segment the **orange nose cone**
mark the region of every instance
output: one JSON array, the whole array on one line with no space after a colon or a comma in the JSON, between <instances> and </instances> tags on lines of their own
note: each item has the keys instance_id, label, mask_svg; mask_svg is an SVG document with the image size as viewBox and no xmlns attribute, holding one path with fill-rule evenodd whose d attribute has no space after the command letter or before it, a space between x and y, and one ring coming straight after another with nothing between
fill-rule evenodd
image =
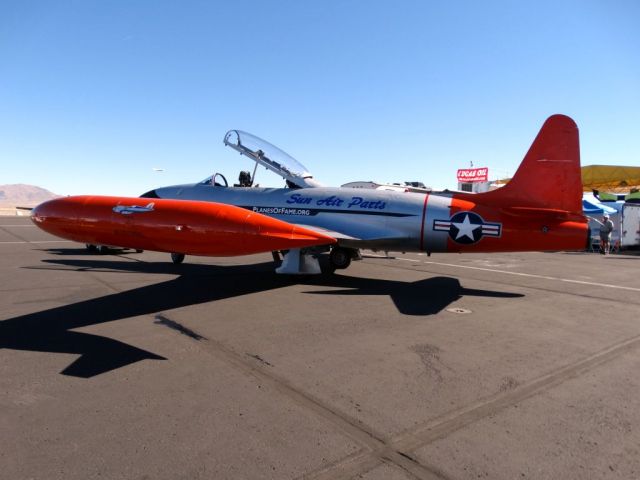
<instances>
[{"instance_id":1,"label":"orange nose cone","mask_svg":"<svg viewBox=\"0 0 640 480\"><path fill-rule=\"evenodd\" d=\"M77 222L79 208L82 205L83 197L66 197L47 201L35 207L31 213L31 219L34 224L43 230L54 235L70 239L69 233Z\"/></svg>"},{"instance_id":2,"label":"orange nose cone","mask_svg":"<svg viewBox=\"0 0 640 480\"><path fill-rule=\"evenodd\" d=\"M31 221L44 230L55 235L59 234L59 230L69 226L75 222L77 218L77 207L74 202L70 202L65 198L58 198L54 200L50 200L39 205L31 211Z\"/></svg>"},{"instance_id":3,"label":"orange nose cone","mask_svg":"<svg viewBox=\"0 0 640 480\"><path fill-rule=\"evenodd\" d=\"M40 204L31 210L30 216L31 220L34 224L38 225L43 222L46 217L45 213L47 209L46 204L49 202L45 202Z\"/></svg>"},{"instance_id":4,"label":"orange nose cone","mask_svg":"<svg viewBox=\"0 0 640 480\"><path fill-rule=\"evenodd\" d=\"M34 208L31 213L31 217L34 223L41 223L47 220L66 218L65 219L77 218L78 207L82 204L83 197L66 197L43 202Z\"/></svg>"}]
</instances>

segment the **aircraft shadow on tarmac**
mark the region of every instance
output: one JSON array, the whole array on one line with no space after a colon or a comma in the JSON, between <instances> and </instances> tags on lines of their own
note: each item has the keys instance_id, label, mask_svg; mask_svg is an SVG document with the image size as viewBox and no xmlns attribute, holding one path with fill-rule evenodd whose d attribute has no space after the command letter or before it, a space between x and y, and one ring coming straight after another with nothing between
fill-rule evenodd
<instances>
[{"instance_id":1,"label":"aircraft shadow on tarmac","mask_svg":"<svg viewBox=\"0 0 640 480\"><path fill-rule=\"evenodd\" d=\"M178 274L176 278L166 281L100 297L8 319L0 322L0 348L33 351L76 354L81 356L62 371L63 375L88 378L146 359L165 360L166 358L110 338L70 330L142 315L159 313L167 310L281 288L297 284L330 287L328 291L309 291L304 294L341 295L389 295L401 313L408 315L433 315L463 296L477 296L507 298L523 297L519 294L462 288L457 279L446 277L434 277L414 282L404 282L333 275L294 278L275 274L271 262L254 265L222 266L190 264L152 263L132 261L57 259L43 261L51 266L45 269L60 268L82 271L112 271L155 274Z\"/></svg>"}]
</instances>

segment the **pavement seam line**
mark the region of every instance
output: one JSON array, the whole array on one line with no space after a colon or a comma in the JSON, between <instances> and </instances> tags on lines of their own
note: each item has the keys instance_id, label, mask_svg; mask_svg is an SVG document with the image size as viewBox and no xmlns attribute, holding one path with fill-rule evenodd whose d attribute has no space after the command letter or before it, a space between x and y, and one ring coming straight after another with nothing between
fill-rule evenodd
<instances>
[{"instance_id":1,"label":"pavement seam line","mask_svg":"<svg viewBox=\"0 0 640 480\"><path fill-rule=\"evenodd\" d=\"M618 302L618 300L601 296L582 294L569 291L560 291L549 288L545 288L531 285L507 283L506 281L499 281L492 278L491 283L511 287L516 286L520 288L554 293L560 295L566 295L592 299L597 300L602 300L610 302ZM435 271L431 269L414 269L413 272L418 272L427 273L435 275L442 275L442 272ZM379 267L395 269L406 271L406 269L400 266L393 265L377 264ZM484 280L466 276L467 279L475 281L482 281ZM621 288L633 288L631 287L618 287ZM629 302L627 303L638 304L634 302ZM462 278L464 277L458 276L456 278ZM439 266L443 264L435 264Z\"/></svg>"},{"instance_id":2,"label":"pavement seam line","mask_svg":"<svg viewBox=\"0 0 640 480\"><path fill-rule=\"evenodd\" d=\"M0 241L0 244L38 244L43 243L41 244L48 243L73 243L72 241L64 240L58 240L36 241L28 241L24 240L22 241Z\"/></svg>"},{"instance_id":3,"label":"pavement seam line","mask_svg":"<svg viewBox=\"0 0 640 480\"><path fill-rule=\"evenodd\" d=\"M403 446L413 452L414 448L410 448L414 439L421 439L420 447L440 438L441 434L445 435L487 416L552 388L570 379L575 378L604 364L635 348L640 347L640 334L629 339L617 343L583 359L556 370L531 381L509 392L498 396L486 402L477 404L452 418L419 426L408 433L406 442L402 436L391 441L395 445ZM458 425L460 419L465 422Z\"/></svg>"},{"instance_id":4,"label":"pavement seam line","mask_svg":"<svg viewBox=\"0 0 640 480\"><path fill-rule=\"evenodd\" d=\"M581 360L568 365L529 382L508 393L495 395L486 400L456 411L450 412L396 436L388 442L388 447L399 451L412 453L416 450L423 447L456 431L513 405L535 396L568 380L579 376L615 358L640 345L640 334L629 339L619 342ZM373 455L379 454L379 452L363 452L360 457L350 459L350 472L363 473L369 470L367 463ZM337 477L342 466L338 463L321 474L310 478L321 480L344 477ZM444 474L431 465L429 469L440 478L445 478Z\"/></svg>"},{"instance_id":5,"label":"pavement seam line","mask_svg":"<svg viewBox=\"0 0 640 480\"><path fill-rule=\"evenodd\" d=\"M492 269L484 267L477 267L473 266L452 264L429 261L423 261L424 264L435 265L474 270L485 271L495 273L512 275L533 278L556 281L601 287L606 288L619 289L640 292L640 288L631 287L593 282L570 279L565 279L565 278L541 275L525 273L523 272L513 272L502 270Z\"/></svg>"},{"instance_id":6,"label":"pavement seam line","mask_svg":"<svg viewBox=\"0 0 640 480\"><path fill-rule=\"evenodd\" d=\"M28 242L25 238L12 232L5 228L2 228L5 226L0 225L0 229L9 235L20 240L28 243Z\"/></svg>"},{"instance_id":7,"label":"pavement seam line","mask_svg":"<svg viewBox=\"0 0 640 480\"><path fill-rule=\"evenodd\" d=\"M615 344L579 361L568 365L519 387L507 394L499 394L473 406L447 414L393 438L388 441L357 424L348 416L335 411L317 399L294 388L287 380L266 371L261 367L249 364L234 351L217 341L211 342L222 351L222 357L259 380L267 380L277 390L300 405L307 408L312 404L312 410L338 427L357 443L364 444L367 450L352 454L331 464L305 474L300 478L317 480L334 479L347 479L371 470L384 462L393 463L408 473L412 472L405 467L415 467L403 464L410 461L399 453L393 455L389 453L390 449L409 453L487 416L533 396L594 368L622 354L640 343L640 335ZM421 462L418 467L420 474L416 478L435 479L447 478L437 468ZM354 429L358 432L355 437L351 434ZM363 441L362 432L368 437ZM212 353L219 354L214 347Z\"/></svg>"},{"instance_id":8,"label":"pavement seam line","mask_svg":"<svg viewBox=\"0 0 640 480\"><path fill-rule=\"evenodd\" d=\"M288 380L268 371L251 361L246 361L246 356L238 353L218 340L209 338L197 343L206 352L226 361L245 373L247 373L255 378L268 384L278 391L286 394L291 398L295 399L296 403L311 407L315 411L321 412L323 417L331 419L343 427L342 429L350 433L349 437L364 445L372 451L380 448L384 443L382 436L375 432L361 427L356 420L347 415L336 412L316 398L293 387ZM174 320L165 313L159 313L164 318Z\"/></svg>"},{"instance_id":9,"label":"pavement seam line","mask_svg":"<svg viewBox=\"0 0 640 480\"><path fill-rule=\"evenodd\" d=\"M115 293L121 293L123 292L112 285L108 282L102 279L97 275L95 273L88 270L83 271L97 282L106 287L110 290Z\"/></svg>"},{"instance_id":10,"label":"pavement seam line","mask_svg":"<svg viewBox=\"0 0 640 480\"><path fill-rule=\"evenodd\" d=\"M340 458L313 471L304 474L298 479L303 480L350 480L358 475L362 475L380 466L385 463L391 463L390 461L386 461L381 457L365 452L360 451L353 454Z\"/></svg>"},{"instance_id":11,"label":"pavement seam line","mask_svg":"<svg viewBox=\"0 0 640 480\"><path fill-rule=\"evenodd\" d=\"M443 474L433 467L427 467L428 471L424 473L424 464L417 459L410 456L404 453L390 449L387 449L379 454L382 459L400 468L405 472L417 478L427 480L448 480Z\"/></svg>"},{"instance_id":12,"label":"pavement seam line","mask_svg":"<svg viewBox=\"0 0 640 480\"><path fill-rule=\"evenodd\" d=\"M375 459L376 466L385 460L393 463L419 480L443 480L443 477L430 467L422 463L405 458L396 452L389 453L389 447L383 436L368 428L363 424L346 414L336 410L319 399L294 387L291 382L277 374L268 371L266 367L260 366L246 360L246 356L238 353L218 340L207 338L196 343L200 348L207 353L232 365L232 366L266 384L304 409L309 410L318 416L328 421L335 426L349 438L362 447L360 453L355 452L355 457L364 456L368 460ZM166 319L171 319L165 312L157 313ZM305 474L301 478L321 478ZM336 476L334 472L330 478L345 478ZM326 468L322 468L317 472L321 474ZM342 462L344 458L337 461Z\"/></svg>"},{"instance_id":13,"label":"pavement seam line","mask_svg":"<svg viewBox=\"0 0 640 480\"><path fill-rule=\"evenodd\" d=\"M586 281L534 274L494 269L483 267L479 267L467 265L463 265L429 261L417 259L416 260L400 257L395 257L394 260L405 261L423 264L465 269L482 271L532 278L570 283L615 289L627 290L631 291L640 292L640 288ZM387 257L375 255L368 255L377 258L385 259Z\"/></svg>"}]
</instances>

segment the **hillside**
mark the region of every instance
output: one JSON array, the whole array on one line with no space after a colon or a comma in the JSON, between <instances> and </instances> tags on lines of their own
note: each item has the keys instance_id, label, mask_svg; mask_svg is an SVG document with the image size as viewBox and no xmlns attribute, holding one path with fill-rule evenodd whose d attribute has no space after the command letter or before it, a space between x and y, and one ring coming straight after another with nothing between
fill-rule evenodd
<instances>
[{"instance_id":1,"label":"hillside","mask_svg":"<svg viewBox=\"0 0 640 480\"><path fill-rule=\"evenodd\" d=\"M13 206L34 206L44 201L55 198L60 197L60 195L57 195L43 188L31 185L21 184L12 184L8 185L0 185L0 206L10 207Z\"/></svg>"}]
</instances>

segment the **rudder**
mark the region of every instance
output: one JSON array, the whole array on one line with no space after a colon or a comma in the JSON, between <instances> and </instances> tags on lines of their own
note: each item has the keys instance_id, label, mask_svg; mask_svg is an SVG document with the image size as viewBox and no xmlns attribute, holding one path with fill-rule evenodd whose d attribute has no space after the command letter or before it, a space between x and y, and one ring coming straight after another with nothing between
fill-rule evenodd
<instances>
[{"instance_id":1,"label":"rudder","mask_svg":"<svg viewBox=\"0 0 640 480\"><path fill-rule=\"evenodd\" d=\"M578 129L576 123L568 116L556 114L546 120L524 158L514 176L507 185L497 190L479 195L486 196L485 200L515 207L523 207L562 210L582 215L582 186Z\"/></svg>"}]
</instances>

